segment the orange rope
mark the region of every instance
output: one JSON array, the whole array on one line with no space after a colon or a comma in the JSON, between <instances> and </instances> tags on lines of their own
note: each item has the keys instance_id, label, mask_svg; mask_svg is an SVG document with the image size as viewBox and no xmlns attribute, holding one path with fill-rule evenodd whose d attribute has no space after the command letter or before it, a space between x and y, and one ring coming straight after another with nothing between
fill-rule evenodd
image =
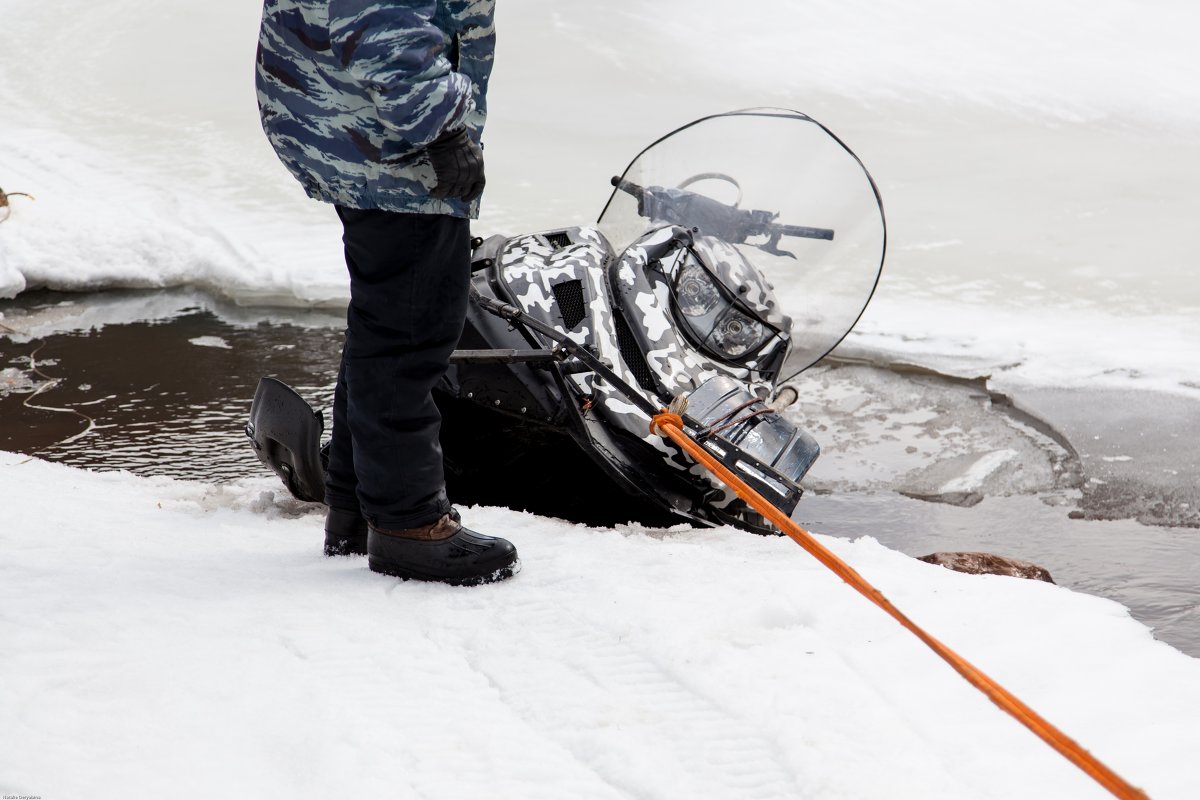
<instances>
[{"instance_id":1,"label":"orange rope","mask_svg":"<svg viewBox=\"0 0 1200 800\"><path fill-rule=\"evenodd\" d=\"M1133 786L988 676L950 648L926 632L894 606L883 594L858 573L772 504L756 492L686 433L680 416L664 410L651 420L650 431L670 438L694 459L707 468L746 502L857 591L886 612L933 650L970 683L986 695L991 701L1020 722L1117 797L1125 799L1148 798L1143 791Z\"/></svg>"}]
</instances>

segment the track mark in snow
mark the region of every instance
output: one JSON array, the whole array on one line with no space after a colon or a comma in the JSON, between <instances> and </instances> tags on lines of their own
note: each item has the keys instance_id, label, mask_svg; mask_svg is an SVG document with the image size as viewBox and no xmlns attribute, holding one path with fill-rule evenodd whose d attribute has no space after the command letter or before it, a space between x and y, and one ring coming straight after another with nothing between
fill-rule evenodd
<instances>
[{"instance_id":1,"label":"track mark in snow","mask_svg":"<svg viewBox=\"0 0 1200 800\"><path fill-rule=\"evenodd\" d=\"M472 664L498 688L503 700L527 722L566 748L613 787L639 797L684 797L791 798L802 794L775 743L746 722L690 689L649 657L622 640L621 632L562 606L560 597L553 606L549 601L536 601L518 610L528 629L519 653L510 648L499 654L494 641L466 647ZM658 784L645 781L656 763L664 765L657 773L675 778ZM681 786L676 778L687 773L692 782ZM630 782L628 775L641 775L640 781Z\"/></svg>"}]
</instances>

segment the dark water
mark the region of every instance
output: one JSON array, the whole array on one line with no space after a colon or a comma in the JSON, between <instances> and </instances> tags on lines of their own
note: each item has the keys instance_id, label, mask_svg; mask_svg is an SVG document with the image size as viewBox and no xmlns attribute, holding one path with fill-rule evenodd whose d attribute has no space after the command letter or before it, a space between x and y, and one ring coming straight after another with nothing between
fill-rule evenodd
<instances>
[{"instance_id":1,"label":"dark water","mask_svg":"<svg viewBox=\"0 0 1200 800\"><path fill-rule=\"evenodd\" d=\"M86 307L97 299L37 292L0 305L0 449L94 470L127 470L140 475L161 475L205 481L223 481L265 474L242 431L259 377L270 374L290 384L316 408L329 408L343 333L337 316L279 318L278 311L235 309L205 298L193 304L184 295L161 320L128 322L146 293L107 293L102 299L135 309L100 328L30 338L9 332L30 330L65 304ZM936 550L982 550L1033 561L1049 568L1061 585L1122 601L1161 638L1193 656L1200 656L1200 530L1138 523L1144 512L1135 502L1115 521L1078 520L1083 511L1045 504L1036 496L990 497L970 509L914 500L889 491L851 489L827 495L809 494L796 515L817 532L849 537L871 535L891 547L915 556ZM1084 417L1076 434L1102 459L1099 443L1118 439L1119 425L1109 423L1093 435ZM1048 394L1034 398L1053 417L1062 417L1053 404L1077 404L1081 398ZM1122 467L1126 462L1098 460L1097 464ZM1171 437L1179 425L1153 435ZM1092 502L1085 491L1081 508ZM1106 475L1111 487L1119 475Z\"/></svg>"},{"instance_id":2,"label":"dark water","mask_svg":"<svg viewBox=\"0 0 1200 800\"><path fill-rule=\"evenodd\" d=\"M0 338L0 369L17 369L37 384L51 379L58 382L33 398L29 391L11 391L0 397L0 449L35 454L43 459L86 468L216 481L263 474L242 431L259 377L269 374L287 382L319 408L330 404L341 344L341 329L265 322L250 326L228 324L210 308L193 308L168 321L107 325L98 331L62 333L24 343ZM6 326L19 330L23 318L14 311L55 302L55 296L42 294L0 306ZM225 346L205 346L205 338L218 339Z\"/></svg>"},{"instance_id":3,"label":"dark water","mask_svg":"<svg viewBox=\"0 0 1200 800\"><path fill-rule=\"evenodd\" d=\"M1033 496L991 497L971 508L924 502L887 492L867 494L811 495L802 500L804 521L816 531L846 538L869 536L891 548L913 556L948 550L989 552L1030 561L1048 569L1058 585L1112 599L1129 607L1135 618L1154 629L1154 636L1195 657L1200 657L1200 536L1195 529L1151 526L1132 520L1087 520L1070 518L1063 508L1050 506Z\"/></svg>"}]
</instances>

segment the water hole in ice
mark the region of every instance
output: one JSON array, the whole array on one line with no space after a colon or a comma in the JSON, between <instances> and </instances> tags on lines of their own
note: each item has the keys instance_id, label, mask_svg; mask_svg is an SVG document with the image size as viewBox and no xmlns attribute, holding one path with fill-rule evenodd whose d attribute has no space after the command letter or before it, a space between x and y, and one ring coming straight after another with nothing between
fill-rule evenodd
<instances>
[{"instance_id":1,"label":"water hole in ice","mask_svg":"<svg viewBox=\"0 0 1200 800\"><path fill-rule=\"evenodd\" d=\"M816 437L823 452L808 476L796 518L817 532L846 536L869 535L912 556L936 550L985 550L1042 564L1064 585L1119 599L1167 641L1200 656L1200 601L1190 584L1200 560L1200 500L1195 496L1200 470L1184 441L1194 440L1196 408L1181 401L1040 389L1009 396L992 391L985 380L959 380L926 371L833 358L790 382L798 398L784 413ZM73 295L36 291L0 305L0 448L84 468L219 482L265 474L242 433L258 377L272 374L296 388L315 408L329 409L341 343L341 319L334 314L238 308L196 292L132 292Z\"/></svg>"}]
</instances>

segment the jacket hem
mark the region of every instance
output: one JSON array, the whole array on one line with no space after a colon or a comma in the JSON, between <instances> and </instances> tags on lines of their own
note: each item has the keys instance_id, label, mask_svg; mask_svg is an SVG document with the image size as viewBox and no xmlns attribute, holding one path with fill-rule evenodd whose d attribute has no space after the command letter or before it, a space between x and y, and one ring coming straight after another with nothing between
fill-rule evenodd
<instances>
[{"instance_id":1,"label":"jacket hem","mask_svg":"<svg viewBox=\"0 0 1200 800\"><path fill-rule=\"evenodd\" d=\"M402 192L374 192L366 188L352 189L310 185L305 185L306 193L313 199L339 206L363 210L372 209L403 213L445 215L469 219L478 219L479 199L469 203L461 200L426 197L416 197Z\"/></svg>"}]
</instances>

